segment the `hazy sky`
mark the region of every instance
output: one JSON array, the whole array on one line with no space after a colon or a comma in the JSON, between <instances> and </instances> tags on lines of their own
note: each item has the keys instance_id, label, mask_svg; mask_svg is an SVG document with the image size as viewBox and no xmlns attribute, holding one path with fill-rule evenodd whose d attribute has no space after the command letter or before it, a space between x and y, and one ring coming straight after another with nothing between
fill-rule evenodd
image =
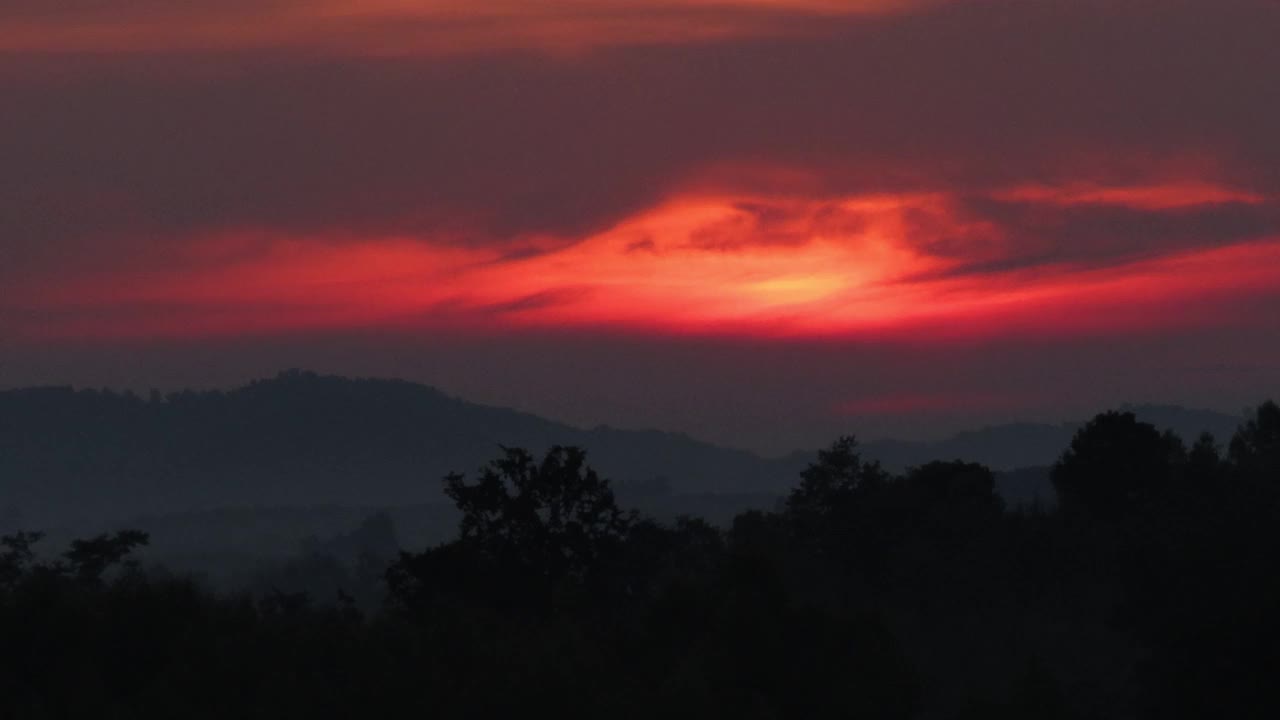
<instances>
[{"instance_id":1,"label":"hazy sky","mask_svg":"<svg viewBox=\"0 0 1280 720\"><path fill-rule=\"evenodd\" d=\"M204 0L0 0L0 386L58 383L170 388L232 384L289 366L421 380L466 397L588 425L655 426L767 452L823 443L837 432L918 437L994 420L1074 418L1124 401L1180 403L1235 410L1276 393L1280 348L1280 3L1270 0Z\"/></svg>"}]
</instances>

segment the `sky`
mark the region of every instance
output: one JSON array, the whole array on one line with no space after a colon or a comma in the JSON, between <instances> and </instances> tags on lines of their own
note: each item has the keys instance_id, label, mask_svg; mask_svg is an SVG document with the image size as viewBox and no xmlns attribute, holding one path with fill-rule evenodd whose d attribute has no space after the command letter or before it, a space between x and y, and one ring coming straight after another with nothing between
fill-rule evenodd
<instances>
[{"instance_id":1,"label":"sky","mask_svg":"<svg viewBox=\"0 0 1280 720\"><path fill-rule=\"evenodd\" d=\"M923 438L1003 420L1073 420L1125 402L1173 403L1235 412L1277 394L1280 324L1280 3L1267 0L140 0L0 0L0 388L47 383L144 389L229 386L288 367L419 380L471 400L521 409L583 426L656 427L769 454L819 445L840 433Z\"/></svg>"}]
</instances>

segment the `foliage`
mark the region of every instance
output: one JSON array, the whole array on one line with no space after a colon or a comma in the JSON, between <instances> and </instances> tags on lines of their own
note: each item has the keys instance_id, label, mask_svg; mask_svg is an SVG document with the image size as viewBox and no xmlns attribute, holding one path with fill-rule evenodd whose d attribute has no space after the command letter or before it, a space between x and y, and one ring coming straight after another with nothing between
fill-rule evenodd
<instances>
[{"instance_id":1,"label":"foliage","mask_svg":"<svg viewBox=\"0 0 1280 720\"><path fill-rule=\"evenodd\" d=\"M1177 436L1167 432L1162 434L1152 425L1138 421L1132 413L1109 412L1097 416L1076 433L1070 447L1053 467L1052 480L1063 509L1111 517L1137 509L1142 503L1171 483L1175 468L1185 460L1185 449Z\"/></svg>"},{"instance_id":2,"label":"foliage","mask_svg":"<svg viewBox=\"0 0 1280 720\"><path fill-rule=\"evenodd\" d=\"M619 509L608 483L587 466L581 448L553 447L539 463L525 449L503 449L503 455L481 471L478 481L470 485L460 473L445 477L445 491L462 513L456 542L420 553L404 553L388 571L388 583L394 600L405 607L420 607L452 596L457 603L509 606L512 601L532 609L547 609L554 593L575 593L598 581L603 561L619 552L635 517Z\"/></svg>"},{"instance_id":3,"label":"foliage","mask_svg":"<svg viewBox=\"0 0 1280 720\"><path fill-rule=\"evenodd\" d=\"M1280 483L1280 406L1274 402L1268 401L1257 408L1253 415L1238 432L1230 443L1229 454L1232 462L1243 474L1266 482Z\"/></svg>"},{"instance_id":4,"label":"foliage","mask_svg":"<svg viewBox=\"0 0 1280 720\"><path fill-rule=\"evenodd\" d=\"M725 530L690 516L665 524L624 511L579 448L554 447L542 457L508 448L473 480L450 474L444 488L463 513L456 538L436 547L386 558L387 605L362 611L340 587L337 601L273 588L258 596L216 596L189 580L140 569L128 559L148 538L133 530L76 541L56 561L40 560L37 532L0 537L0 717L244 717L381 715L402 712L443 717L537 716L639 718L661 713L748 718L902 718L1271 717L1280 707L1272 672L1280 663L1280 491L1275 462L1280 413L1268 402L1241 427L1224 458L1212 436L1202 436L1190 447L1125 413L1105 413L1083 427L1052 470L1061 510L1003 508L990 469L960 460L931 462L896 476L862 457L854 437L843 437L819 454L778 509L743 512ZM395 546L389 517L376 515L334 547Z\"/></svg>"},{"instance_id":5,"label":"foliage","mask_svg":"<svg viewBox=\"0 0 1280 720\"><path fill-rule=\"evenodd\" d=\"M108 568L119 563L138 547L147 545L149 541L149 534L135 530L124 530L111 535L104 534L88 539L72 541L70 549L63 556L70 564L71 570L78 579L87 582L100 582L104 571Z\"/></svg>"},{"instance_id":6,"label":"foliage","mask_svg":"<svg viewBox=\"0 0 1280 720\"><path fill-rule=\"evenodd\" d=\"M467 484L464 475L452 474L445 479L445 491L463 514L460 526L460 542L502 566L520 568L554 580L584 578L600 560L625 534L632 519L617 507L610 484L585 465L585 452L579 448L553 447L539 464L525 449L504 449L504 456L483 470L476 485Z\"/></svg>"}]
</instances>

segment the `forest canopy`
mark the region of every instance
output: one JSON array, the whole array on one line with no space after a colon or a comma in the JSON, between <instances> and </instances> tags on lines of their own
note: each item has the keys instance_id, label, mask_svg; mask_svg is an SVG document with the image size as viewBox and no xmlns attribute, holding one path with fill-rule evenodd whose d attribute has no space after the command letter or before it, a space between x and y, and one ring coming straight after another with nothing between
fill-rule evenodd
<instances>
[{"instance_id":1,"label":"forest canopy","mask_svg":"<svg viewBox=\"0 0 1280 720\"><path fill-rule=\"evenodd\" d=\"M39 555L40 532L20 532L0 538L0 703L9 717L330 716L414 710L448 718L550 712L573 717L649 717L658 712L746 717L1027 718L1261 716L1280 707L1271 674L1280 664L1280 579L1280 408L1270 401L1258 407L1225 446L1205 435L1190 446L1125 412L1105 412L1080 428L1051 471L1059 507L1007 507L995 492L993 473L981 464L943 459L893 474L863 456L856 437L840 437L801 472L788 496L772 511L745 511L724 528L690 516L665 524L624 508L582 448L555 446L541 456L509 447L472 477L453 472L442 483L462 517L455 538L386 559L376 606L355 602L352 588L336 587L329 598L286 592L219 594L193 580L131 561L148 536L133 529L82 539L54 558ZM366 524L369 537L386 534L384 517Z\"/></svg>"}]
</instances>

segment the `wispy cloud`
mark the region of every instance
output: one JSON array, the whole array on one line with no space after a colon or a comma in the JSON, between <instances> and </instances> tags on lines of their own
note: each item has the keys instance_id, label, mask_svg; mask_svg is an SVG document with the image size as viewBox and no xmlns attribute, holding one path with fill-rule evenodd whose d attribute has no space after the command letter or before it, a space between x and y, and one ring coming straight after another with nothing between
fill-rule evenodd
<instances>
[{"instance_id":1,"label":"wispy cloud","mask_svg":"<svg viewBox=\"0 0 1280 720\"><path fill-rule=\"evenodd\" d=\"M437 326L466 327L481 334L514 327L577 327L657 334L762 337L828 337L945 342L959 338L1123 333L1231 321L1229 306L1237 300L1277 295L1280 287L1280 231L1170 246L1160 252L1137 254L1113 242L1109 261L1072 262L1064 251L1040 261L1028 260L1013 238L1030 231L1017 225L973 224L956 198L939 193L810 198L696 195L674 197L596 233L549 242L541 252L509 254L499 245L466 246L419 236L329 243L267 235L215 235L149 273L124 270L87 271L18 288L25 304L45 320L25 328L25 335L111 335L230 334L319 328L389 327L409 331ZM937 244L919 235L923 227L944 237L967 236L974 246L931 251ZM1155 187L1112 188L1113 197L1147 196ZM1231 193L1227 188L1204 186L1204 200ZM1061 204L1052 199L1039 212L1062 212ZM98 322L104 308L114 308L112 322ZM984 265L976 268L974 258L998 253ZM998 236L988 243L978 234L984 229ZM1178 208L1148 211L1155 219ZM171 308L159 316L148 309Z\"/></svg>"}]
</instances>

